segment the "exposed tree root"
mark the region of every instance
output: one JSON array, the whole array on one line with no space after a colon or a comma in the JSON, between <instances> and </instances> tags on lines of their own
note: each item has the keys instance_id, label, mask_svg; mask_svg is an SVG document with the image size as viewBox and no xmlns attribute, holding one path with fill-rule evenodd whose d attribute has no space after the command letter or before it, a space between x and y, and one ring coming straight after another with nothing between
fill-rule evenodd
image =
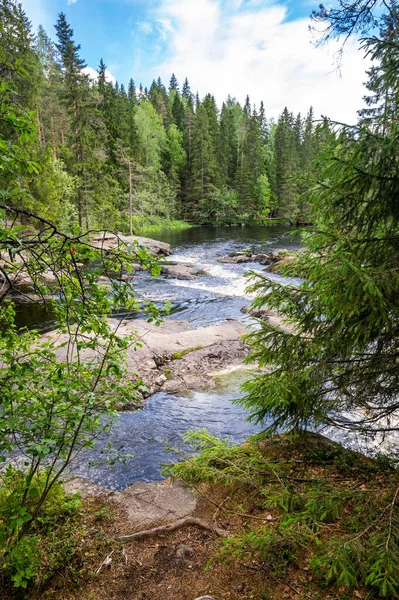
<instances>
[{"instance_id":1,"label":"exposed tree root","mask_svg":"<svg viewBox=\"0 0 399 600\"><path fill-rule=\"evenodd\" d=\"M121 536L117 536L116 540L127 542L145 539L160 534L172 532L189 525L196 526L216 534L220 537L228 537L228 532L220 528L215 523L214 527L204 520L188 516L169 524L146 530L143 530L132 534Z\"/></svg>"}]
</instances>

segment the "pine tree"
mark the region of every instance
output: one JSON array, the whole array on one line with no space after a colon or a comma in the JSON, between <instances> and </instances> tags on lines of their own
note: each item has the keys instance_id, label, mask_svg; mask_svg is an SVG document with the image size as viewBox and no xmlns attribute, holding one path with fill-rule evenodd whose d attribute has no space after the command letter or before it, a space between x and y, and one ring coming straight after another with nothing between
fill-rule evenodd
<instances>
[{"instance_id":1,"label":"pine tree","mask_svg":"<svg viewBox=\"0 0 399 600\"><path fill-rule=\"evenodd\" d=\"M198 218L201 213L201 204L208 201L212 193L217 189L217 185L219 178L219 167L214 148L213 138L210 129L207 111L201 102L197 107L194 122L192 141L191 164L190 182L191 186L190 193L190 197L192 205L191 210L192 214Z\"/></svg>"},{"instance_id":2,"label":"pine tree","mask_svg":"<svg viewBox=\"0 0 399 600\"><path fill-rule=\"evenodd\" d=\"M187 77L186 77L183 85L182 92L182 98L184 98L187 102L190 98L191 100L193 95L191 91L191 90Z\"/></svg>"},{"instance_id":3,"label":"pine tree","mask_svg":"<svg viewBox=\"0 0 399 600\"><path fill-rule=\"evenodd\" d=\"M61 101L64 103L69 115L70 124L69 141L74 157L74 170L79 179L79 184L77 188L77 202L79 225L83 227L84 209L84 167L85 151L88 147L87 142L87 137L89 122L89 98L90 88L87 76L82 74L82 70L86 65L85 61L79 56L80 45L76 45L73 38L73 31L67 22L64 13L60 13L55 27L57 32L58 42L56 46L58 50L62 67L63 88Z\"/></svg>"},{"instance_id":4,"label":"pine tree","mask_svg":"<svg viewBox=\"0 0 399 600\"><path fill-rule=\"evenodd\" d=\"M220 122L220 152L219 157L221 173L221 178L222 184L231 187L234 185L237 166L237 160L238 146L237 131L234 116L233 108L230 104L229 108L224 102L222 108Z\"/></svg>"},{"instance_id":5,"label":"pine tree","mask_svg":"<svg viewBox=\"0 0 399 600\"><path fill-rule=\"evenodd\" d=\"M378 41L373 44L367 43L368 54L373 61L379 61L378 66L373 65L367 73L369 78L366 86L370 94L364 97L367 107L359 111L359 115L365 125L371 125L383 134L398 115L397 77L398 53L396 49L396 45L399 26L399 9L395 4L387 14L383 16Z\"/></svg>"},{"instance_id":6,"label":"pine tree","mask_svg":"<svg viewBox=\"0 0 399 600\"><path fill-rule=\"evenodd\" d=\"M128 96L131 106L135 105L137 102L136 92L134 80L131 78L129 82L128 91Z\"/></svg>"},{"instance_id":7,"label":"pine tree","mask_svg":"<svg viewBox=\"0 0 399 600\"><path fill-rule=\"evenodd\" d=\"M169 92L170 92L174 91L179 92L179 87L177 79L175 76L175 74L173 73L170 80L169 88Z\"/></svg>"},{"instance_id":8,"label":"pine tree","mask_svg":"<svg viewBox=\"0 0 399 600\"><path fill-rule=\"evenodd\" d=\"M295 122L293 116L286 107L279 119L276 130L275 137L276 175L276 180L278 203L278 216L291 219L295 219L297 213L299 196L298 182L299 170L298 135L295 129Z\"/></svg>"},{"instance_id":9,"label":"pine tree","mask_svg":"<svg viewBox=\"0 0 399 600\"><path fill-rule=\"evenodd\" d=\"M36 49L42 65L43 73L41 80L39 95L39 99L37 105L38 127L38 132L42 147L48 147L50 143L54 157L58 157L59 149L65 142L65 136L68 125L68 121L66 112L60 100L62 96L62 72L59 65L56 60L56 51L55 46L42 27L39 27L38 33L36 39Z\"/></svg>"},{"instance_id":10,"label":"pine tree","mask_svg":"<svg viewBox=\"0 0 399 600\"><path fill-rule=\"evenodd\" d=\"M211 145L212 155L215 160L214 183L218 188L220 185L220 171L218 158L220 149L220 133L219 126L218 111L215 99L211 94L207 94L204 99L202 105L206 112L210 137L211 137Z\"/></svg>"},{"instance_id":11,"label":"pine tree","mask_svg":"<svg viewBox=\"0 0 399 600\"><path fill-rule=\"evenodd\" d=\"M180 131L183 132L184 126L185 116L185 112L184 105L180 98L179 93L175 92L171 111L173 117L173 121Z\"/></svg>"},{"instance_id":12,"label":"pine tree","mask_svg":"<svg viewBox=\"0 0 399 600\"><path fill-rule=\"evenodd\" d=\"M399 343L399 306L397 301L399 285L398 258L399 212L397 198L399 186L399 125L389 103L384 103L388 114L377 112L373 120L360 121L356 128L346 127L341 130L337 142L325 147L319 184L312 189L311 200L317 215L316 227L305 235L306 249L298 258L296 268L304 278L303 283L285 286L264 277L256 277L251 291L257 294L256 308L266 307L277 311L290 327L276 327L264 322L252 336L253 357L268 369L245 386L249 394L243 401L257 420L272 419L271 429L302 429L323 424L352 430L358 440L362 431L375 435L398 431L398 411L399 367L397 350ZM383 87L388 86L384 65L393 63L399 54L398 29L395 42L388 44L383 38L371 37L365 42L367 49L380 54L380 60L370 74L372 86L378 75ZM328 138L328 122L319 127ZM393 104L399 100L397 91L392 97Z\"/></svg>"}]
</instances>

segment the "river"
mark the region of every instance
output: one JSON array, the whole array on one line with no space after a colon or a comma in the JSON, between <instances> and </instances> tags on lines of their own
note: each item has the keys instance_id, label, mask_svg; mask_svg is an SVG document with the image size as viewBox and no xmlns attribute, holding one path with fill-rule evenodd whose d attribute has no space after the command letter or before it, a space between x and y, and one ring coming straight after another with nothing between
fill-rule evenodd
<instances>
[{"instance_id":1,"label":"river","mask_svg":"<svg viewBox=\"0 0 399 600\"><path fill-rule=\"evenodd\" d=\"M144 409L131 413L122 413L108 436L98 440L93 450L80 454L70 473L86 477L94 482L116 490L123 489L136 481L152 482L162 478L161 464L175 461L178 457L165 449L165 445L183 448L183 434L192 428L205 428L213 434L240 443L261 429L247 420L248 415L241 406L232 401L240 396L239 377L231 375L227 379L226 386L216 392L205 393L199 392L182 397L160 392L148 399ZM241 312L242 307L252 301L245 291L245 273L251 270L261 271L263 267L256 263L234 264L219 263L217 259L231 253L250 248L257 252L268 252L280 248L295 249L299 247L299 237L294 235L285 227L263 227L259 228L193 228L181 231L160 231L150 237L172 244L172 261L192 263L206 273L199 278L191 281L151 277L148 273L141 273L135 281L136 296L143 302L154 301L159 305L168 300L172 306L170 317L189 321L195 329L233 319L248 322L249 316ZM381 452L390 441L377 436L362 439L354 433L344 434L336 429L326 428L321 433L366 453L374 449ZM18 324L44 331L54 328L51 317L38 305L18 303ZM119 461L111 466L99 459L105 455L108 442L112 442L114 449L120 453L135 455L123 464ZM282 283L296 283L295 280L269 274L269 278L274 278ZM128 315L122 312L118 316L125 319ZM139 314L134 318L144 318Z\"/></svg>"},{"instance_id":2,"label":"river","mask_svg":"<svg viewBox=\"0 0 399 600\"><path fill-rule=\"evenodd\" d=\"M177 457L165 449L165 444L181 447L184 433L193 428L206 428L213 434L240 443L260 429L247 421L247 416L242 407L231 402L240 395L238 379L231 377L226 388L212 393L195 393L184 398L160 392L148 399L144 409L133 413L121 413L119 421L112 429L110 435L97 441L95 448L79 455L73 466L72 472L112 489L121 490L136 481L152 482L161 479L161 464L174 461ZM171 318L188 320L195 328L223 322L228 318L248 322L249 316L241 312L242 307L249 304L251 300L245 292L245 273L252 269L259 270L264 269L258 263L237 264L218 264L218 258L249 248L257 252L268 252L280 248L298 248L299 240L286 227L224 228L193 228L181 231L162 231L150 237L172 244L172 261L192 263L206 273L196 280L184 281L162 277L154 278L148 273L141 273L134 284L137 296L142 302L155 301L159 305L166 301L172 303ZM34 327L41 331L50 330L54 325L50 317L40 306L20 303L18 307L18 322L20 326ZM109 441L120 454L134 454L124 465L118 461L112 466L99 460ZM290 281L278 275L269 276L283 282ZM123 318L127 316L123 312L116 316Z\"/></svg>"},{"instance_id":3,"label":"river","mask_svg":"<svg viewBox=\"0 0 399 600\"><path fill-rule=\"evenodd\" d=\"M82 476L112 489L121 490L136 481L152 482L161 479L161 465L176 460L176 456L165 449L165 445L183 447L182 439L185 432L194 428L207 428L212 434L240 443L261 429L247 421L247 415L242 407L231 402L240 395L238 378L231 377L225 389L210 393L198 392L186 397L180 397L160 392L148 399L144 409L134 413L121 413L118 424L113 427L111 435L97 442L95 449L80 456L79 461L73 468L73 474ZM259 264L249 263L239 265L217 263L218 258L249 247L259 252L268 252L280 248L298 248L299 242L286 227L260 227L256 228L193 228L181 231L162 231L150 237L172 244L173 255L168 258L176 262L190 262L206 273L194 281L184 281L160 277L155 279L143 272L135 282L136 295L143 301L171 302L171 318L188 320L195 328L223 322L229 318L248 322L248 316L241 312L241 308L251 302L245 291L245 273L252 269L259 270L263 268ZM112 467L98 461L101 450L105 450L110 440L114 449L123 454L135 454L124 464L118 461ZM35 325L42 328L48 326L49 322L41 320ZM277 275L269 275L281 281L290 281ZM119 317L127 317L122 312Z\"/></svg>"}]
</instances>

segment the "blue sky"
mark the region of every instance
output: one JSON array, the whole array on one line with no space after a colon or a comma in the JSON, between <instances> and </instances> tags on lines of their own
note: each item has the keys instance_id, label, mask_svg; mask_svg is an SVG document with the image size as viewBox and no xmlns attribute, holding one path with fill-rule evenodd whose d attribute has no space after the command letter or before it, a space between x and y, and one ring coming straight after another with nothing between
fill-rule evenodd
<instances>
[{"instance_id":1,"label":"blue sky","mask_svg":"<svg viewBox=\"0 0 399 600\"><path fill-rule=\"evenodd\" d=\"M295 112L305 112L312 103L317 115L325 114L338 120L353 121L361 104L366 65L354 39L347 46L340 73L335 69L334 56L338 46L315 48L308 30L310 11L319 4L310 0L27 0L21 1L35 29L41 23L51 37L55 37L54 24L60 11L64 11L74 31L75 41L81 44L81 55L91 69L96 69L101 56L113 77L126 85L130 77L147 87L159 74L166 84L174 71L181 83L187 75L194 92L198 91L202 97L209 91L215 94L219 104L229 93L243 103L247 92L257 105L263 98L269 116L276 117L286 105Z\"/></svg>"}]
</instances>

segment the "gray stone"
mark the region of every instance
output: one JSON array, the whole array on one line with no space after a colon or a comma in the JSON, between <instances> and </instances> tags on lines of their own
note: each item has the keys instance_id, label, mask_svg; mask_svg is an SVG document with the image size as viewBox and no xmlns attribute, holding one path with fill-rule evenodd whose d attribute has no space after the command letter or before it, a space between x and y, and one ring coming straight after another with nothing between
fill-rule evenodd
<instances>
[{"instance_id":1,"label":"gray stone","mask_svg":"<svg viewBox=\"0 0 399 600\"><path fill-rule=\"evenodd\" d=\"M67 494L74 494L78 493L82 498L86 498L90 496L101 497L107 497L111 496L114 492L102 486L96 484L82 477L75 477L63 483L63 486Z\"/></svg>"},{"instance_id":2,"label":"gray stone","mask_svg":"<svg viewBox=\"0 0 399 600\"><path fill-rule=\"evenodd\" d=\"M174 521L190 515L194 512L197 504L197 498L191 493L189 489L176 482L167 479L160 482L150 483L137 482L123 491L112 496L112 502L126 510L128 522L132 525L133 529L139 530L154 527L162 523Z\"/></svg>"},{"instance_id":3,"label":"gray stone","mask_svg":"<svg viewBox=\"0 0 399 600\"><path fill-rule=\"evenodd\" d=\"M110 250L118 246L118 244L131 245L137 244L141 246L145 246L150 249L153 253L160 255L169 255L171 252L171 248L170 244L147 238L140 236L132 235L134 236L126 236L120 233L116 235L109 232L104 232L94 237L92 243L95 247L104 249L105 250Z\"/></svg>"},{"instance_id":4,"label":"gray stone","mask_svg":"<svg viewBox=\"0 0 399 600\"><path fill-rule=\"evenodd\" d=\"M193 267L182 264L178 264L174 265L162 265L162 274L168 278L172 278L182 280L191 280L196 279L197 275L196 275Z\"/></svg>"},{"instance_id":5,"label":"gray stone","mask_svg":"<svg viewBox=\"0 0 399 600\"><path fill-rule=\"evenodd\" d=\"M180 544L177 549L175 554L179 557L188 558L193 556L195 552L195 550L191 547L184 544Z\"/></svg>"}]
</instances>

